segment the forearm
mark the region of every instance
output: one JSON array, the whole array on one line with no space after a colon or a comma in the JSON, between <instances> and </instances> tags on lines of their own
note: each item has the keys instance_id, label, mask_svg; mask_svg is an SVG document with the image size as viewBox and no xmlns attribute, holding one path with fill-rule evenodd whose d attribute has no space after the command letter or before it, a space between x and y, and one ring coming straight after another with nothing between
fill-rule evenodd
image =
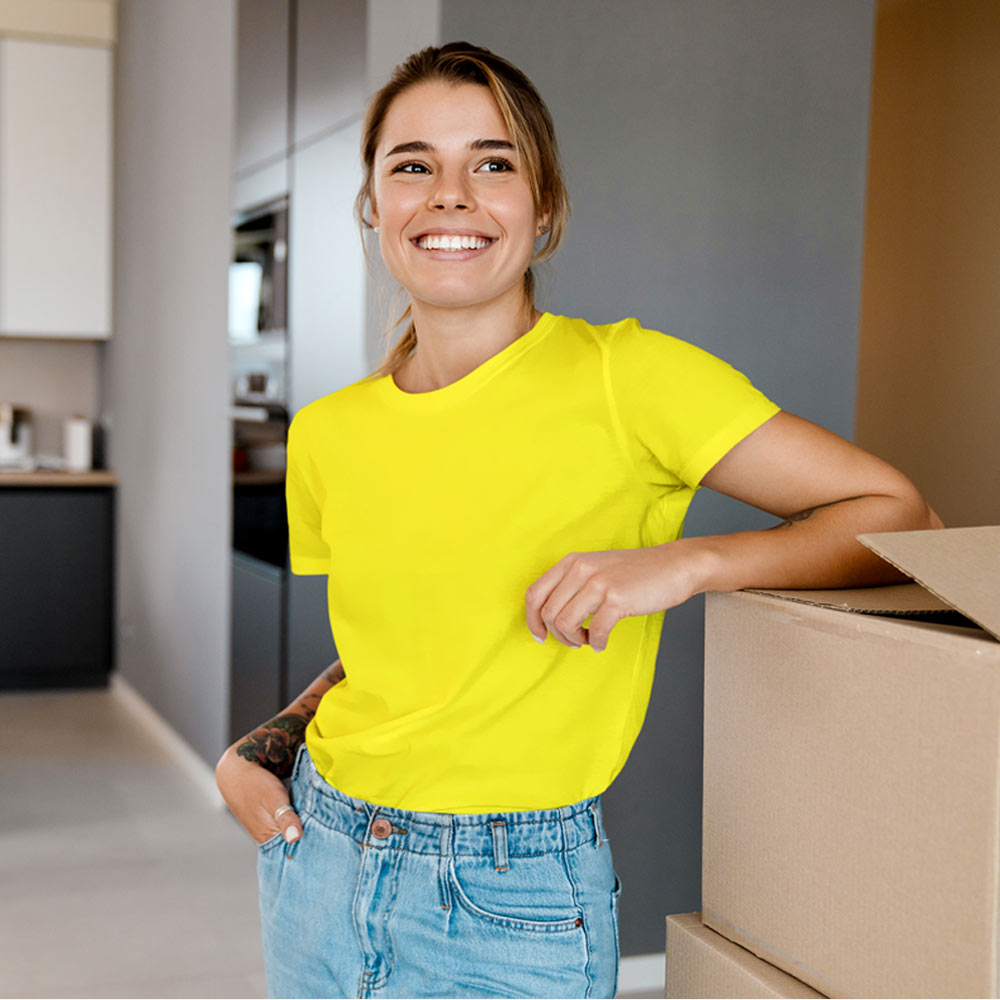
<instances>
[{"instance_id":1,"label":"forearm","mask_svg":"<svg viewBox=\"0 0 1000 1000\"><path fill-rule=\"evenodd\" d=\"M907 578L856 540L858 533L941 528L940 520L915 491L901 496L875 495L845 499L792 516L772 529L681 540L673 545L688 546L694 582L692 592L736 590L752 587L783 589L819 589L864 586L901 582Z\"/></svg>"},{"instance_id":2,"label":"forearm","mask_svg":"<svg viewBox=\"0 0 1000 1000\"><path fill-rule=\"evenodd\" d=\"M325 670L292 702L281 713L259 726L240 740L235 747L235 751L239 756L258 764L282 778L290 776L299 748L304 740L305 729L315 714L321 699L332 687L344 679L345 674L339 658Z\"/></svg>"}]
</instances>

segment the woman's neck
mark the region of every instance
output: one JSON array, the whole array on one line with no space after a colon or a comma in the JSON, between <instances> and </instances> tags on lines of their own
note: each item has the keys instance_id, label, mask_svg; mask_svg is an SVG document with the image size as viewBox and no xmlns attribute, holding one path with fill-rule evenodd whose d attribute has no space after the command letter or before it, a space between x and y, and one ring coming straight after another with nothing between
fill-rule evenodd
<instances>
[{"instance_id":1,"label":"woman's neck","mask_svg":"<svg viewBox=\"0 0 1000 1000\"><path fill-rule=\"evenodd\" d=\"M519 301L498 301L464 309L442 308L424 303L412 303L411 314L417 334L418 345L415 351L392 377L403 391L416 393L433 391L457 381L506 348L534 326L541 314L522 295Z\"/></svg>"}]
</instances>

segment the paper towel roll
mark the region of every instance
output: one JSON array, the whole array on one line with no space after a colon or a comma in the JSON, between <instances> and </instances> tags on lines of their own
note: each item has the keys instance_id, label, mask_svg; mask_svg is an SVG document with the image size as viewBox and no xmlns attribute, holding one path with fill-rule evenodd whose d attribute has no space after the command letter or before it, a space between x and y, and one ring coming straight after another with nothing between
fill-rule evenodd
<instances>
[{"instance_id":1,"label":"paper towel roll","mask_svg":"<svg viewBox=\"0 0 1000 1000\"><path fill-rule=\"evenodd\" d=\"M74 417L66 420L64 424L64 454L67 470L73 472L82 472L91 470L92 458L92 432L89 420L79 417Z\"/></svg>"}]
</instances>

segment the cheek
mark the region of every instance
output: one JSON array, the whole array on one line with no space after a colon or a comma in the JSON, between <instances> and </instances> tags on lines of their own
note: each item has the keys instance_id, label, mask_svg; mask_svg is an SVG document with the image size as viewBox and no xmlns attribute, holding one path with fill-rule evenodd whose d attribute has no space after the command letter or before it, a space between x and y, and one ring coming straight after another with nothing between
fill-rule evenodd
<instances>
[{"instance_id":1,"label":"cheek","mask_svg":"<svg viewBox=\"0 0 1000 1000\"><path fill-rule=\"evenodd\" d=\"M505 213L509 220L509 230L516 233L533 244L540 220L535 211L534 202L529 192L519 192L516 196L512 196L505 207Z\"/></svg>"}]
</instances>

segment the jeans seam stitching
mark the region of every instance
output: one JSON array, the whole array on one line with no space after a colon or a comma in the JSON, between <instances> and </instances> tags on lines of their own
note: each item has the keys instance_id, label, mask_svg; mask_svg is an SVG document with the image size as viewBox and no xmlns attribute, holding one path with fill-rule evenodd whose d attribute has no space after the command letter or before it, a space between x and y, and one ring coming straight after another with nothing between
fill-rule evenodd
<instances>
[{"instance_id":1,"label":"jeans seam stitching","mask_svg":"<svg viewBox=\"0 0 1000 1000\"><path fill-rule=\"evenodd\" d=\"M401 862L401 852L397 849L393 858L391 873L391 890L383 921L383 932L386 944L386 953L383 957L385 962L386 968L384 975L373 981L370 989L381 989L387 982L394 968L394 955L392 939L389 930L389 921L398 891L398 869Z\"/></svg>"},{"instance_id":2,"label":"jeans seam stitching","mask_svg":"<svg viewBox=\"0 0 1000 1000\"><path fill-rule=\"evenodd\" d=\"M580 904L578 886L566 845L566 839L565 824L560 824L560 834L563 841L562 848L558 853L571 888L574 904L578 912L583 915L581 928L583 932L586 961L584 971L587 982L586 997L591 997L594 984L591 966L593 961L589 924L585 910Z\"/></svg>"}]
</instances>

